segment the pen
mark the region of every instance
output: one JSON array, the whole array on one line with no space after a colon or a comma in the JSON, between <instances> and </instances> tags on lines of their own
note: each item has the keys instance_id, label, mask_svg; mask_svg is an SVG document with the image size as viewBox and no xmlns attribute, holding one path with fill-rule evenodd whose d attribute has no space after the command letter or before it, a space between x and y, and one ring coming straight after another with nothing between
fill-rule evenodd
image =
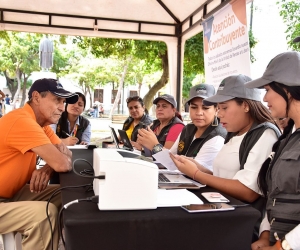
<instances>
[{"instance_id":1,"label":"pen","mask_svg":"<svg viewBox=\"0 0 300 250\"><path fill-rule=\"evenodd\" d=\"M65 133L67 136L72 137L72 136L64 131L62 132Z\"/></svg>"}]
</instances>

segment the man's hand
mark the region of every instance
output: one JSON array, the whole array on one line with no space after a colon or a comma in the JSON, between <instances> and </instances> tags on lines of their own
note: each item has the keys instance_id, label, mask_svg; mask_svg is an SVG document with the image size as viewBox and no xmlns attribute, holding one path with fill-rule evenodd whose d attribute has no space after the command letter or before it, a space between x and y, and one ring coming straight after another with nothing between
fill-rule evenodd
<instances>
[{"instance_id":1,"label":"man's hand","mask_svg":"<svg viewBox=\"0 0 300 250\"><path fill-rule=\"evenodd\" d=\"M47 186L52 174L54 170L47 164L42 167L42 168L34 170L31 177L30 184L30 188L31 192L39 193L40 192L44 190Z\"/></svg>"},{"instance_id":2,"label":"man's hand","mask_svg":"<svg viewBox=\"0 0 300 250\"><path fill-rule=\"evenodd\" d=\"M62 153L70 157L72 157L72 153L67 147L64 143L59 143L61 144L54 144L55 147Z\"/></svg>"}]
</instances>

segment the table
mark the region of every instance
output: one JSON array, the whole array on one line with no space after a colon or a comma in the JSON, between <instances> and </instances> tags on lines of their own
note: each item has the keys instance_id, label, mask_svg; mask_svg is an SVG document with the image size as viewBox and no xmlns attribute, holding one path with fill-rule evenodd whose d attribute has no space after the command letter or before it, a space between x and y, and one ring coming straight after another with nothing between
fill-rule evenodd
<instances>
[{"instance_id":1,"label":"table","mask_svg":"<svg viewBox=\"0 0 300 250\"><path fill-rule=\"evenodd\" d=\"M188 213L179 207L161 208L154 210L120 211L100 211L95 203L86 202L82 202L70 206L63 214L63 218L66 246L66 250L83 250L81 249L90 250L97 249L112 250L125 249L132 250L136 249L151 250L170 249L187 250L191 249L218 250L239 250L250 249L253 228L259 216L259 212L250 206L243 207L239 207L232 211L208 213L198 213L192 214ZM62 202L65 204L73 200L93 196L93 191L86 192L85 188L78 188L74 189L66 189L62 191ZM61 186L88 184L92 179L85 179L71 172L60 174ZM92 150L80 150L73 153L73 159L86 157L87 161L92 161ZM216 191L214 189L207 187L192 192L200 197L205 203L205 199L201 195L202 192ZM76 169L88 168L88 164L77 162L75 165ZM242 204L241 202L231 197L224 195L231 201L230 204Z\"/></svg>"}]
</instances>

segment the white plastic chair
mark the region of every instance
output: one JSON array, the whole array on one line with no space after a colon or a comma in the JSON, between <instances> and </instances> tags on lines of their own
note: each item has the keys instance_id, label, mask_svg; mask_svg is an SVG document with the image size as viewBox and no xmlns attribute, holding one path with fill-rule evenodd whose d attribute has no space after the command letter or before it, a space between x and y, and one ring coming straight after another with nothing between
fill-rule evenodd
<instances>
[{"instance_id":1,"label":"white plastic chair","mask_svg":"<svg viewBox=\"0 0 300 250\"><path fill-rule=\"evenodd\" d=\"M0 235L0 250L22 250L22 247L21 242L22 238L20 233L17 233L16 235L13 232L9 233Z\"/></svg>"}]
</instances>

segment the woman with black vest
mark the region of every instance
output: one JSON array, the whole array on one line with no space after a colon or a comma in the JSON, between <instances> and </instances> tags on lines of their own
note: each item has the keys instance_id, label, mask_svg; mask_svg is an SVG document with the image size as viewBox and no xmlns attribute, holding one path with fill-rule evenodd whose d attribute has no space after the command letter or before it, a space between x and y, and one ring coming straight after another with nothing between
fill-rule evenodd
<instances>
[{"instance_id":1,"label":"woman with black vest","mask_svg":"<svg viewBox=\"0 0 300 250\"><path fill-rule=\"evenodd\" d=\"M276 56L268 65L262 77L246 84L246 88L259 88L263 87L266 91L264 98L274 118L290 118L287 127L285 127L282 135L274 145L272 149L272 153L262 166L260 171L258 180L260 189L267 199L266 210L266 216L261 225L261 231L260 240L252 244L252 250L259 249L287 250L291 249L295 250L300 249L300 143L300 79L299 75L300 69L300 52L286 52Z\"/></svg>"},{"instance_id":2,"label":"woman with black vest","mask_svg":"<svg viewBox=\"0 0 300 250\"><path fill-rule=\"evenodd\" d=\"M189 112L192 123L186 125L170 150L173 154L184 155L192 158L200 164L196 165L204 172L212 174L213 171L212 166L213 160L224 144L224 140L227 133L226 131L219 122L217 116L217 105L204 105L202 100L215 94L215 89L213 85L206 84L202 83L191 88L189 98L186 103L189 105Z\"/></svg>"},{"instance_id":3,"label":"woman with black vest","mask_svg":"<svg viewBox=\"0 0 300 250\"><path fill-rule=\"evenodd\" d=\"M176 109L177 103L172 95L165 94L156 98L153 102L156 106L156 120L154 120L152 125L149 130L145 129L140 129L138 132L138 138L137 142L141 145L151 150L152 150L153 155L159 147L161 149L164 147L170 149L173 145L184 126L181 116Z\"/></svg>"},{"instance_id":4,"label":"woman with black vest","mask_svg":"<svg viewBox=\"0 0 300 250\"><path fill-rule=\"evenodd\" d=\"M135 142L137 139L138 129L140 129L151 124L152 122L152 118L150 117L141 97L137 96L131 96L133 97L128 97L126 101L130 116L124 122L122 130L125 130L128 137L131 141Z\"/></svg>"},{"instance_id":5,"label":"woman with black vest","mask_svg":"<svg viewBox=\"0 0 300 250\"><path fill-rule=\"evenodd\" d=\"M82 116L81 115L85 108L86 104L86 99L84 95L80 92L76 92L79 97L77 102L73 104L66 104L65 110L62 115L57 124L52 124L51 127L62 140L64 144L68 146L72 146L76 144L86 145L90 143L91 133L91 125L88 119Z\"/></svg>"}]
</instances>

